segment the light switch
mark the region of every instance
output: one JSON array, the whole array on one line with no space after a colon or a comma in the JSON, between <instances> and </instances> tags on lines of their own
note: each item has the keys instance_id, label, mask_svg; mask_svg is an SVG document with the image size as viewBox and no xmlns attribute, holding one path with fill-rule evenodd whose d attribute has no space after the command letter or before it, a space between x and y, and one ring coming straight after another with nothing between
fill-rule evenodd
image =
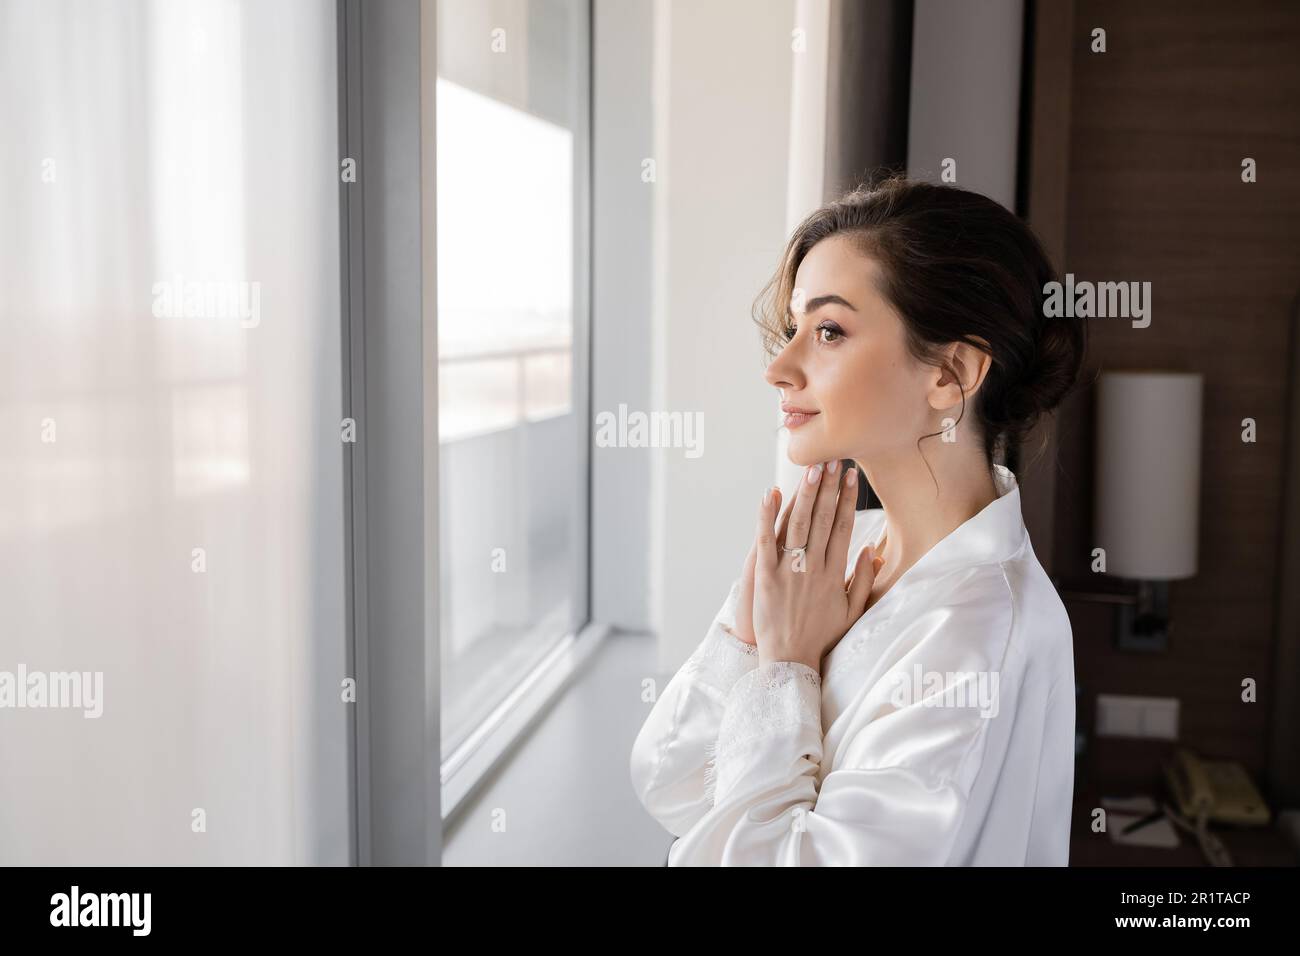
<instances>
[{"instance_id":1,"label":"light switch","mask_svg":"<svg viewBox=\"0 0 1300 956\"><path fill-rule=\"evenodd\" d=\"M1096 721L1096 732L1099 737L1113 736L1128 737L1140 736L1141 721L1139 708L1134 702L1134 698L1117 695L1099 694L1097 698Z\"/></svg>"},{"instance_id":2,"label":"light switch","mask_svg":"<svg viewBox=\"0 0 1300 956\"><path fill-rule=\"evenodd\" d=\"M1097 696L1096 733L1098 737L1109 736L1165 739L1178 740L1179 702L1176 698L1162 698L1104 694Z\"/></svg>"},{"instance_id":3,"label":"light switch","mask_svg":"<svg viewBox=\"0 0 1300 956\"><path fill-rule=\"evenodd\" d=\"M1179 701L1175 698L1148 698L1145 703L1142 724L1142 737L1177 740L1179 727Z\"/></svg>"}]
</instances>

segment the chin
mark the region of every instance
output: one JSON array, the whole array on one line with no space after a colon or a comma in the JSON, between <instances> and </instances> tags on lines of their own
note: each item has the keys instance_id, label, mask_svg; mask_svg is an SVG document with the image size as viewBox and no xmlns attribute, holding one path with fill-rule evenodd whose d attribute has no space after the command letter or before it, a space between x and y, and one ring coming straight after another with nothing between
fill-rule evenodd
<instances>
[{"instance_id":1,"label":"chin","mask_svg":"<svg viewBox=\"0 0 1300 956\"><path fill-rule=\"evenodd\" d=\"M823 454L810 443L802 442L792 436L787 449L787 457L792 464L802 467L807 467L820 462L829 461L833 456Z\"/></svg>"}]
</instances>

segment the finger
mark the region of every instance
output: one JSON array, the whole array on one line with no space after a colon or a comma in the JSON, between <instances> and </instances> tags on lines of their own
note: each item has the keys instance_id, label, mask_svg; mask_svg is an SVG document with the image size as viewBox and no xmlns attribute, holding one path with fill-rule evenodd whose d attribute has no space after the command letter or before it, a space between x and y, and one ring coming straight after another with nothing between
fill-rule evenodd
<instances>
[{"instance_id":1,"label":"finger","mask_svg":"<svg viewBox=\"0 0 1300 956\"><path fill-rule=\"evenodd\" d=\"M864 613L874 580L874 550L872 546L868 545L861 550L858 556L848 593L848 597L851 616L855 619Z\"/></svg>"},{"instance_id":2,"label":"finger","mask_svg":"<svg viewBox=\"0 0 1300 956\"><path fill-rule=\"evenodd\" d=\"M758 525L754 545L754 576L774 570L778 557L774 527L776 513L781 496L780 488L768 488L759 507Z\"/></svg>"},{"instance_id":3,"label":"finger","mask_svg":"<svg viewBox=\"0 0 1300 956\"><path fill-rule=\"evenodd\" d=\"M842 580L846 569L849 547L855 522L855 513L857 490L856 468L849 466L845 472L834 518L834 525L826 549L826 568L839 574Z\"/></svg>"},{"instance_id":4,"label":"finger","mask_svg":"<svg viewBox=\"0 0 1300 956\"><path fill-rule=\"evenodd\" d=\"M740 579L737 608L735 614L735 635L747 643L752 643L752 612L754 588L754 573L757 551L757 541L751 543Z\"/></svg>"},{"instance_id":5,"label":"finger","mask_svg":"<svg viewBox=\"0 0 1300 956\"><path fill-rule=\"evenodd\" d=\"M809 538L807 547L810 567L817 571L825 566L827 548L837 516L837 504L840 497L840 484L843 479L842 462L838 459L832 459L824 465L824 472L814 504Z\"/></svg>"},{"instance_id":6,"label":"finger","mask_svg":"<svg viewBox=\"0 0 1300 956\"><path fill-rule=\"evenodd\" d=\"M743 607L747 594L751 595L750 599L752 602L752 594L756 560L758 546L756 538L751 544L741 573L739 598Z\"/></svg>"},{"instance_id":7,"label":"finger","mask_svg":"<svg viewBox=\"0 0 1300 956\"><path fill-rule=\"evenodd\" d=\"M813 509L823 476L823 465L819 463L807 468L800 482L791 509L786 532L784 547L806 547L808 543Z\"/></svg>"},{"instance_id":8,"label":"finger","mask_svg":"<svg viewBox=\"0 0 1300 956\"><path fill-rule=\"evenodd\" d=\"M793 495L787 502L786 500L784 509L780 509L780 517L778 526L776 530L776 542L778 546L784 546L786 543L786 538L790 513L796 500L796 496Z\"/></svg>"}]
</instances>

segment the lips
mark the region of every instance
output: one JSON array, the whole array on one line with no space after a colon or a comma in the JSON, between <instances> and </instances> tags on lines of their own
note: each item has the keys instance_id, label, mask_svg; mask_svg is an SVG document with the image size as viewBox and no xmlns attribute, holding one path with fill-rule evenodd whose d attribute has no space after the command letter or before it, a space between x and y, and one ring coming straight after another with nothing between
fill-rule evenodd
<instances>
[{"instance_id":1,"label":"lips","mask_svg":"<svg viewBox=\"0 0 1300 956\"><path fill-rule=\"evenodd\" d=\"M802 408L784 401L779 408L785 413L784 426L788 428L796 428L806 423L819 413L815 410Z\"/></svg>"},{"instance_id":2,"label":"lips","mask_svg":"<svg viewBox=\"0 0 1300 956\"><path fill-rule=\"evenodd\" d=\"M785 427L791 428L795 428L809 421L818 414L818 412L798 411L787 411L784 421Z\"/></svg>"}]
</instances>

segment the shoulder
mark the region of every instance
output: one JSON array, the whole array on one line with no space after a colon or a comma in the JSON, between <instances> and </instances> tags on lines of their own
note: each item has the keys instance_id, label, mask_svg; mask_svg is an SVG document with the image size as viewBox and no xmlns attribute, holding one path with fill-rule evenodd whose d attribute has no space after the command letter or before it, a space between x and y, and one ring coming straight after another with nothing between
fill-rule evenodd
<instances>
[{"instance_id":1,"label":"shoulder","mask_svg":"<svg viewBox=\"0 0 1300 956\"><path fill-rule=\"evenodd\" d=\"M905 618L907 624L899 636L937 666L952 666L964 670L999 670L1007 663L1019 621L1016 595L999 565L995 563L969 566L927 582L906 597L917 606Z\"/></svg>"},{"instance_id":2,"label":"shoulder","mask_svg":"<svg viewBox=\"0 0 1300 956\"><path fill-rule=\"evenodd\" d=\"M1017 645L1026 657L1026 666L1040 666L1056 679L1066 676L1073 685L1073 651L1072 628L1068 614L1057 590L1029 547L1023 554L1015 560L1002 563L1002 570L1014 600L1017 623Z\"/></svg>"},{"instance_id":3,"label":"shoulder","mask_svg":"<svg viewBox=\"0 0 1300 956\"><path fill-rule=\"evenodd\" d=\"M1027 542L1023 550L1007 560L975 564L955 570L928 584L926 602L933 614L943 617L958 615L969 625L961 629L981 634L991 641L1000 643L1008 650L1037 656L1070 653L1072 638L1070 621L1057 591Z\"/></svg>"}]
</instances>

